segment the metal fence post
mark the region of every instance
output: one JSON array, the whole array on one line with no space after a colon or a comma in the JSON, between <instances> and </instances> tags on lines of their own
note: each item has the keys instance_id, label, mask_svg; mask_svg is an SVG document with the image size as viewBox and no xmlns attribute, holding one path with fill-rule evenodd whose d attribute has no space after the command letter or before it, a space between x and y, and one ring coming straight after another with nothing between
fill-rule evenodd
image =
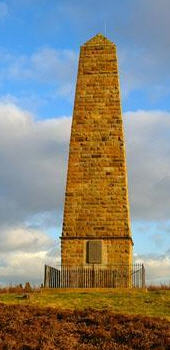
<instances>
[{"instance_id":1,"label":"metal fence post","mask_svg":"<svg viewBox=\"0 0 170 350\"><path fill-rule=\"evenodd\" d=\"M142 288L145 288L145 269L143 263L142 266Z\"/></svg>"}]
</instances>

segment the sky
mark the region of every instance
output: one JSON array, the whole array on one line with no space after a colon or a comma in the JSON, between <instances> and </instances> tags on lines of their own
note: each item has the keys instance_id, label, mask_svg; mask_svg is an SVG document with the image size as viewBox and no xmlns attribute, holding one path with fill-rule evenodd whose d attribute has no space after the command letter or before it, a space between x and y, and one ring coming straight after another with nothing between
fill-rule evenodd
<instances>
[{"instance_id":1,"label":"sky","mask_svg":"<svg viewBox=\"0 0 170 350\"><path fill-rule=\"evenodd\" d=\"M60 239L62 228L62 221L70 132L80 44L81 45L99 32L107 36L117 47L127 159L129 196L132 232L134 243L134 261L145 263L147 283L170 283L170 71L169 67L170 57L170 38L169 34L170 12L170 0L106 0L105 2L98 0L0 0L0 242L0 286L29 281L35 286L43 281L43 269L45 263L55 266L60 256Z\"/></svg>"}]
</instances>

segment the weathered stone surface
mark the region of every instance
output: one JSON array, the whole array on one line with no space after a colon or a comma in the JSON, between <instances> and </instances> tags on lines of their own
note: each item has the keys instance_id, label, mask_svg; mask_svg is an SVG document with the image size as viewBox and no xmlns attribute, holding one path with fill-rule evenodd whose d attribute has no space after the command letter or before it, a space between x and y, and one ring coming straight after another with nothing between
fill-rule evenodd
<instances>
[{"instance_id":1,"label":"weathered stone surface","mask_svg":"<svg viewBox=\"0 0 170 350\"><path fill-rule=\"evenodd\" d=\"M72 126L71 134L65 203L62 238L61 242L62 252L62 263L70 265L87 264L86 257L86 246L88 239L97 239L102 241L102 264L130 264L132 257L132 244L130 226L128 197L125 149L119 86L118 69L116 50L116 46L106 38L99 34L81 46Z\"/></svg>"},{"instance_id":2,"label":"weathered stone surface","mask_svg":"<svg viewBox=\"0 0 170 350\"><path fill-rule=\"evenodd\" d=\"M120 264L129 265L131 262L131 244L129 240L124 240L120 238L113 239L101 239L102 243L102 265L107 265ZM66 239L62 239L62 261L64 265L73 265L77 266L82 265L87 265L86 256L86 247L88 240L87 238L82 239L76 238Z\"/></svg>"}]
</instances>

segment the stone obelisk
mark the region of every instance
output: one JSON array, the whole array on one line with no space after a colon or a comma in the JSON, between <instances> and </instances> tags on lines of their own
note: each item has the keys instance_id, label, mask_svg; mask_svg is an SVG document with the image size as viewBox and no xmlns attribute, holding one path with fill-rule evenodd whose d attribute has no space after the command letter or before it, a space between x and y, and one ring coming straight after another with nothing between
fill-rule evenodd
<instances>
[{"instance_id":1,"label":"stone obelisk","mask_svg":"<svg viewBox=\"0 0 170 350\"><path fill-rule=\"evenodd\" d=\"M61 246L62 264L72 266L87 266L96 264L101 266L122 265L130 266L132 259L132 242L130 226L125 148L122 117L116 48L115 44L102 35L98 34L82 46L81 45L73 117L70 144L63 224L63 230L61 240Z\"/></svg>"}]
</instances>

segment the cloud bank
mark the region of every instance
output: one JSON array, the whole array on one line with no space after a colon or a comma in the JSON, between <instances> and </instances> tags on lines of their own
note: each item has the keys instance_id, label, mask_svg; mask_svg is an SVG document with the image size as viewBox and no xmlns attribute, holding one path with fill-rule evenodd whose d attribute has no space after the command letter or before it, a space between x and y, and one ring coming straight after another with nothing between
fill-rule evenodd
<instances>
[{"instance_id":1,"label":"cloud bank","mask_svg":"<svg viewBox=\"0 0 170 350\"><path fill-rule=\"evenodd\" d=\"M78 57L76 52L74 50L62 49L56 49L48 47L43 47L29 55L27 54L15 54L8 51L8 50L1 47L0 52L1 65L0 68L0 87L9 84L8 91L11 91L11 80L12 82L12 87L15 82L16 92L20 91L19 96L23 98L21 102L12 90L12 94L5 94L1 96L1 99L10 97L10 100L16 100L19 105L28 104L28 101L23 99L30 98L35 104L37 99L37 105L47 103L53 100L57 97L64 98L70 102L72 102L75 88L75 76ZM46 92L44 97L43 93L44 89ZM37 86L39 86L38 92L37 96Z\"/></svg>"},{"instance_id":2,"label":"cloud bank","mask_svg":"<svg viewBox=\"0 0 170 350\"><path fill-rule=\"evenodd\" d=\"M57 261L56 254L59 260L59 248L56 242L43 232L39 230L31 229L22 227L16 228L8 229L1 231L0 238L2 243L0 249L0 286L2 286L10 283L11 284L24 283L28 281L36 285L41 283L43 281L44 263L55 266Z\"/></svg>"},{"instance_id":3,"label":"cloud bank","mask_svg":"<svg viewBox=\"0 0 170 350\"><path fill-rule=\"evenodd\" d=\"M143 263L145 267L146 274L145 279L146 277L146 285L152 284L155 285L164 284L168 284L169 286L170 280L169 272L170 270L170 252L169 250L165 252L165 254L157 256L153 254L154 255L136 255L134 259L136 263Z\"/></svg>"},{"instance_id":4,"label":"cloud bank","mask_svg":"<svg viewBox=\"0 0 170 350\"><path fill-rule=\"evenodd\" d=\"M134 112L129 112L125 114L125 127L127 146L127 159L129 182L130 199L132 215L133 219L154 221L152 220L168 220L169 216L170 198L169 200L170 186L170 146L169 141L170 119L170 113L162 111L138 111Z\"/></svg>"},{"instance_id":5,"label":"cloud bank","mask_svg":"<svg viewBox=\"0 0 170 350\"><path fill-rule=\"evenodd\" d=\"M30 217L39 213L50 214L57 210L60 216L62 210L64 191L64 187L66 172L67 153L69 140L71 119L66 117L42 121L35 121L32 115L25 111L20 109L14 105L4 104L0 104L0 162L1 166L0 171L0 225L16 225L30 219Z\"/></svg>"}]
</instances>

